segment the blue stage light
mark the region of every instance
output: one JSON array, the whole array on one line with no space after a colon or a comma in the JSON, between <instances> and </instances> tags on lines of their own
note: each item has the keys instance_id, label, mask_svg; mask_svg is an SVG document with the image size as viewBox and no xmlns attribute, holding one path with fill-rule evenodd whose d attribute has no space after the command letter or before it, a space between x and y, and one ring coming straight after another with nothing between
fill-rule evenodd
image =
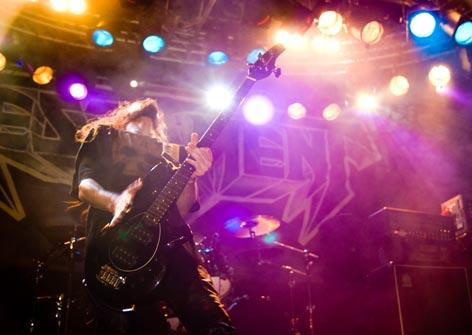
<instances>
[{"instance_id":1,"label":"blue stage light","mask_svg":"<svg viewBox=\"0 0 472 335\"><path fill-rule=\"evenodd\" d=\"M437 22L436 17L431 12L425 11L418 11L411 14L409 20L409 30L415 37L424 38L431 36L436 28Z\"/></svg>"},{"instance_id":2,"label":"blue stage light","mask_svg":"<svg viewBox=\"0 0 472 335\"><path fill-rule=\"evenodd\" d=\"M165 46L165 42L163 38L161 36L157 35L149 35L144 39L142 44L145 51L151 53L156 53L162 50Z\"/></svg>"},{"instance_id":3,"label":"blue stage light","mask_svg":"<svg viewBox=\"0 0 472 335\"><path fill-rule=\"evenodd\" d=\"M108 31L103 29L98 29L94 31L92 35L92 39L95 44L100 47L106 47L111 46L114 42L114 38L112 34Z\"/></svg>"},{"instance_id":4,"label":"blue stage light","mask_svg":"<svg viewBox=\"0 0 472 335\"><path fill-rule=\"evenodd\" d=\"M454 36L455 41L460 45L468 45L472 43L472 22L470 21L465 21L460 24L457 28L455 33Z\"/></svg>"},{"instance_id":5,"label":"blue stage light","mask_svg":"<svg viewBox=\"0 0 472 335\"><path fill-rule=\"evenodd\" d=\"M222 65L228 62L229 58L225 52L221 51L212 51L208 56L208 61L210 64L217 65Z\"/></svg>"},{"instance_id":6,"label":"blue stage light","mask_svg":"<svg viewBox=\"0 0 472 335\"><path fill-rule=\"evenodd\" d=\"M264 48L255 48L248 54L246 59L248 64L254 64L258 59L259 54L264 54L265 50Z\"/></svg>"}]
</instances>

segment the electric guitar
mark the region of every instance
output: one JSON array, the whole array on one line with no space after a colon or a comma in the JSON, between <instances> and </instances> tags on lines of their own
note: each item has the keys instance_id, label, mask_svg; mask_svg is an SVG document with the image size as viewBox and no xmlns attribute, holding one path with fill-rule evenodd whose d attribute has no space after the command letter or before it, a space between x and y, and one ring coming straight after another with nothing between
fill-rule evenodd
<instances>
[{"instance_id":1,"label":"electric guitar","mask_svg":"<svg viewBox=\"0 0 472 335\"><path fill-rule=\"evenodd\" d=\"M131 209L125 216L120 224L107 230L95 237L88 243L85 261L85 284L91 296L97 303L116 310L126 310L141 299L145 297L158 286L164 277L167 261L166 257L178 241L171 239L166 232L165 225L172 219L168 213L169 209L179 197L195 169L185 160L177 169L169 164L161 163L155 165L143 179L143 186L136 195ZM232 101L231 107L221 112L211 124L198 143L198 147L211 147L236 111L256 81L263 79L274 73L276 77L280 77L280 69L275 66L275 62L279 55L286 49L281 45L277 45L260 55L255 63L249 65L248 75L237 91Z\"/></svg>"}]
</instances>

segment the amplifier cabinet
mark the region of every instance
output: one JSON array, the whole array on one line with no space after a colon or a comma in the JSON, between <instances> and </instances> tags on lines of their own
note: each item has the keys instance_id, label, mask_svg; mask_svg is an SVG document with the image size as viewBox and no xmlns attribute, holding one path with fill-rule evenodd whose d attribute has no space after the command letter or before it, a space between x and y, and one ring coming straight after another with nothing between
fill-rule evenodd
<instances>
[{"instance_id":1,"label":"amplifier cabinet","mask_svg":"<svg viewBox=\"0 0 472 335\"><path fill-rule=\"evenodd\" d=\"M458 253L458 246L455 239L453 218L411 210L385 207L370 215L367 225L368 244L367 249L368 258L372 263L371 267L376 267L390 262L408 264L435 265L457 265Z\"/></svg>"},{"instance_id":2,"label":"amplifier cabinet","mask_svg":"<svg viewBox=\"0 0 472 335\"><path fill-rule=\"evenodd\" d=\"M371 272L365 279L366 317L366 329L365 334L400 335L472 335L472 309L468 273L466 267L442 266L392 265L381 267Z\"/></svg>"}]
</instances>

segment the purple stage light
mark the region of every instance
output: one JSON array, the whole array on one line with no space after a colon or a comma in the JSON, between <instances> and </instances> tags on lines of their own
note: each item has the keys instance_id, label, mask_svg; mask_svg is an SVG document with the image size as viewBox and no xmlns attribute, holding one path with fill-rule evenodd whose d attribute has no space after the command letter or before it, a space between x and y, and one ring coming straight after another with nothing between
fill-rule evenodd
<instances>
[{"instance_id":1,"label":"purple stage light","mask_svg":"<svg viewBox=\"0 0 472 335\"><path fill-rule=\"evenodd\" d=\"M76 83L78 82L71 84L69 87L69 92L72 98L76 100L82 100L86 98L88 93L87 87L82 83Z\"/></svg>"},{"instance_id":2,"label":"purple stage light","mask_svg":"<svg viewBox=\"0 0 472 335\"><path fill-rule=\"evenodd\" d=\"M236 217L226 221L224 225L226 230L230 233L234 233L238 231L241 227L242 220L240 218Z\"/></svg>"},{"instance_id":3,"label":"purple stage light","mask_svg":"<svg viewBox=\"0 0 472 335\"><path fill-rule=\"evenodd\" d=\"M272 119L274 112L274 107L270 99L264 96L260 95L254 95L248 99L245 103L243 107L243 114L246 120L250 123L257 125L262 125L268 123Z\"/></svg>"}]
</instances>

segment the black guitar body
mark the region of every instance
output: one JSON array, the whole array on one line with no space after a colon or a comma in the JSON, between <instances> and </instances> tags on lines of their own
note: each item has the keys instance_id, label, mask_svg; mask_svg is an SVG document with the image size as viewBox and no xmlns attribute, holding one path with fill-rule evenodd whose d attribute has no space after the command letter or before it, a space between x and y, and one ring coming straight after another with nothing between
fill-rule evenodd
<instances>
[{"instance_id":1,"label":"black guitar body","mask_svg":"<svg viewBox=\"0 0 472 335\"><path fill-rule=\"evenodd\" d=\"M112 309L123 310L130 308L133 304L145 297L160 283L165 273L167 249L165 231L162 226L169 218L167 214L158 222L146 211L174 173L169 164L162 163L155 166L143 180L143 186L136 196L131 211L127 213L120 224L100 234L89 242L85 262L85 283L88 290L95 301Z\"/></svg>"}]
</instances>

